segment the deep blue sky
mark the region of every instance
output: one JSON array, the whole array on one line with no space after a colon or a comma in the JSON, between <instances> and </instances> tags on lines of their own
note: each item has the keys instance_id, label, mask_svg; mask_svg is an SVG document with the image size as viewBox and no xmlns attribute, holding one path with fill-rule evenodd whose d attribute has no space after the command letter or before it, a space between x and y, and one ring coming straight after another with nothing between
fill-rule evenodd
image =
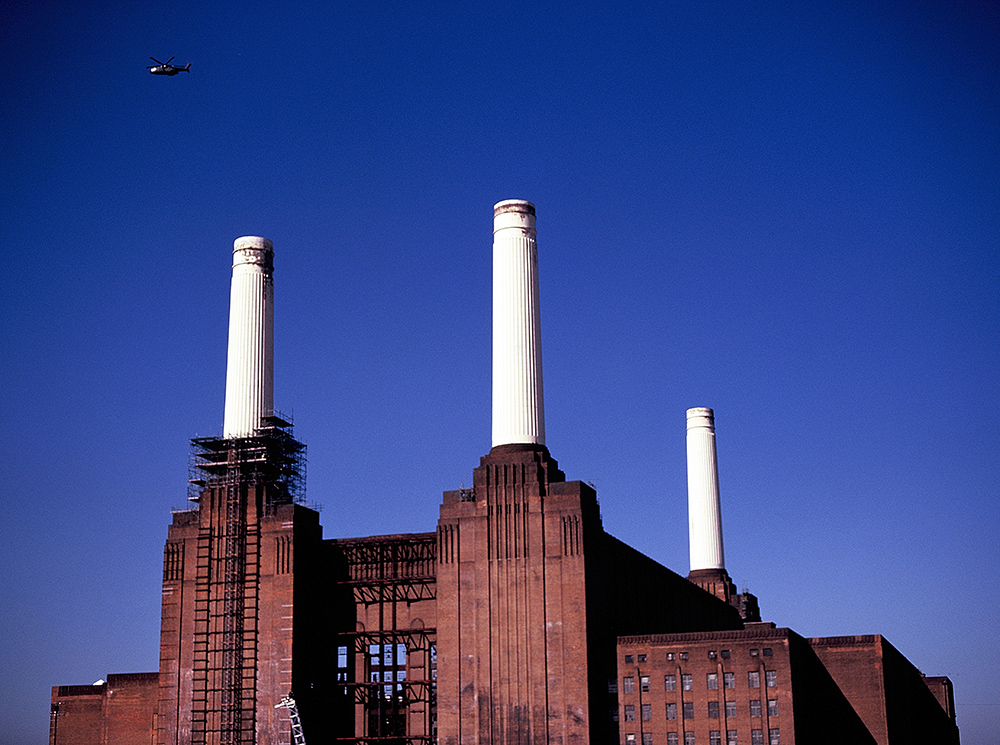
<instances>
[{"instance_id":1,"label":"deep blue sky","mask_svg":"<svg viewBox=\"0 0 1000 745\"><path fill-rule=\"evenodd\" d=\"M490 293L492 204L504 198L527 198L537 205L548 446L569 477L596 484L607 530L682 574L688 572L683 412L694 405L716 410L727 566L736 581L758 595L765 618L809 636L881 633L923 671L953 678L964 745L988 745L1000 738L996 585L1000 569L1000 382L1000 135L1000 11L996 2L428 3L83 3L10 0L0 12L0 223L3 237L2 362L3 521L0 550L0 745L46 742L49 687L157 668L161 559L171 508L185 505L188 438L222 431L231 241L244 234L266 235L276 244L276 405L295 414L297 434L309 445L308 499L320 504L327 537L434 530L441 491L464 485L490 444ZM192 63L191 73L167 79L147 75L148 56Z\"/></svg>"}]
</instances>

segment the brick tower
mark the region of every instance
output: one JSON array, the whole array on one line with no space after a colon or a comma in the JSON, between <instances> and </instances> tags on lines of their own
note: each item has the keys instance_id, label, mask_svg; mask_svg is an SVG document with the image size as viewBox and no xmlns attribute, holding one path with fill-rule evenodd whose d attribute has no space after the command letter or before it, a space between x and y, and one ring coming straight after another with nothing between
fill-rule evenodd
<instances>
[{"instance_id":1,"label":"brick tower","mask_svg":"<svg viewBox=\"0 0 1000 745\"><path fill-rule=\"evenodd\" d=\"M439 648L438 729L441 745L464 743L584 743L588 741L587 611L583 552L587 536L601 530L594 491L578 483L568 483L544 444L538 275L534 206L521 200L507 200L494 207L493 372L493 447L474 472L473 489L445 493L438 529L438 640Z\"/></svg>"},{"instance_id":2,"label":"brick tower","mask_svg":"<svg viewBox=\"0 0 1000 745\"><path fill-rule=\"evenodd\" d=\"M289 742L288 711L274 706L293 689L305 692L304 709L313 688L315 655L294 656L295 648L315 638L318 597L311 574L317 572L321 534L317 513L295 503L302 490L303 445L292 436L290 422L273 413L273 252L270 240L248 236L235 242L224 437L192 440L191 499L198 509L175 513L168 533L164 562L157 742L161 745L245 745L258 742Z\"/></svg>"}]
</instances>

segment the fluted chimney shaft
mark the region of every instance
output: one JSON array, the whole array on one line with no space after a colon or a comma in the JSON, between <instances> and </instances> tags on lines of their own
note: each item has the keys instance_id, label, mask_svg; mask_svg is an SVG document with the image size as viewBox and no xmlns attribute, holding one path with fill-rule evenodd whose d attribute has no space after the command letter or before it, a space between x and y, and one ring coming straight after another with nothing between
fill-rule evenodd
<instances>
[{"instance_id":1,"label":"fluted chimney shaft","mask_svg":"<svg viewBox=\"0 0 1000 745\"><path fill-rule=\"evenodd\" d=\"M505 200L494 206L493 283L493 389L492 446L523 443L545 444L537 254L534 205L524 200Z\"/></svg>"},{"instance_id":2,"label":"fluted chimney shaft","mask_svg":"<svg viewBox=\"0 0 1000 745\"><path fill-rule=\"evenodd\" d=\"M690 568L692 572L707 569L725 570L714 417L713 409L700 407L687 410L687 450Z\"/></svg>"},{"instance_id":3,"label":"fluted chimney shaft","mask_svg":"<svg viewBox=\"0 0 1000 745\"><path fill-rule=\"evenodd\" d=\"M248 235L235 240L231 295L224 429L224 437L228 438L248 436L261 426L261 418L273 414L273 244L269 239Z\"/></svg>"}]
</instances>

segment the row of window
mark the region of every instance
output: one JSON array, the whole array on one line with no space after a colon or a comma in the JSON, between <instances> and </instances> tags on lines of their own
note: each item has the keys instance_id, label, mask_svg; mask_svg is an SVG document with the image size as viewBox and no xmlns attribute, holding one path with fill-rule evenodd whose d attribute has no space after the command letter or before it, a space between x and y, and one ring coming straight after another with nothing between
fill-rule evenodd
<instances>
[{"instance_id":1,"label":"row of window","mask_svg":"<svg viewBox=\"0 0 1000 745\"><path fill-rule=\"evenodd\" d=\"M635 693L635 676L624 676L622 680L622 693ZM760 688L760 670L747 672L748 687L752 689ZM664 691L677 691L677 675L668 673L664 678ZM718 673L714 672L706 674L706 689L711 690L718 690L719 686ZM723 686L727 689L735 689L736 685L735 672L723 672ZM681 690L686 691L693 691L693 676L689 674L680 674ZM765 687L777 687L777 670L765 670ZM639 676L640 692L650 692L650 676ZM609 681L609 693L616 693L617 681Z\"/></svg>"},{"instance_id":2,"label":"row of window","mask_svg":"<svg viewBox=\"0 0 1000 745\"><path fill-rule=\"evenodd\" d=\"M749 702L749 712L751 717L762 717L762 703L760 699L754 699ZM707 705L707 718L720 718L720 701L709 701ZM691 719L695 718L694 702L683 702L681 710L683 719ZM737 716L737 702L727 700L724 704L726 718L733 718ZM678 711L677 703L666 703L665 708L666 720L676 720ZM625 705L623 710L624 722L635 721L636 707L632 705ZM767 699L767 712L769 716L779 716L778 699ZM652 717L652 704L641 704L640 709L640 714L642 721L650 721ZM613 708L612 713L612 719L617 719L617 708Z\"/></svg>"},{"instance_id":3,"label":"row of window","mask_svg":"<svg viewBox=\"0 0 1000 745\"><path fill-rule=\"evenodd\" d=\"M370 677L370 682L390 682L406 680L407 650L405 643L396 644L369 644L367 650L367 659ZM353 657L348 655L348 646L337 646L337 681L345 684L348 680L349 666L353 665ZM436 680L437 664L436 645L431 644L428 651L429 676L432 680Z\"/></svg>"},{"instance_id":4,"label":"row of window","mask_svg":"<svg viewBox=\"0 0 1000 745\"><path fill-rule=\"evenodd\" d=\"M762 729L751 729L750 745L764 745L764 733ZM780 745L780 728L770 728L768 732L768 745ZM709 734L709 745L722 745L722 732L718 730L712 730ZM737 730L726 730L726 745L739 745ZM683 745L698 745L694 732L684 732L683 737ZM678 733L673 732L666 735L666 745L680 745ZM652 733L642 733L642 745L655 745ZM636 745L636 735L629 732L626 736L626 745Z\"/></svg>"},{"instance_id":5,"label":"row of window","mask_svg":"<svg viewBox=\"0 0 1000 745\"><path fill-rule=\"evenodd\" d=\"M647 661L647 654L643 653L637 655L629 654L624 655L624 661L627 665L636 661L640 663ZM731 651L727 649L719 651L717 650L708 650L707 655L709 659L715 659L720 656L725 659L731 658ZM752 648L748 651L751 657L758 657L762 653L764 657L769 657L773 655L773 649L764 647L762 650L758 648ZM670 652L666 654L667 661L682 660L689 660L689 654L686 650L678 653Z\"/></svg>"}]
</instances>

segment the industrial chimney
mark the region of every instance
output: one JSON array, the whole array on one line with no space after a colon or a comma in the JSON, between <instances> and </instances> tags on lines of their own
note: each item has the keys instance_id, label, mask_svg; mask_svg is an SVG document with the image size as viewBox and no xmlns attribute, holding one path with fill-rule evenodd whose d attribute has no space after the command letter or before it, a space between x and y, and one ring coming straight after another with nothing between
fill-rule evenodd
<instances>
[{"instance_id":1,"label":"industrial chimney","mask_svg":"<svg viewBox=\"0 0 1000 745\"><path fill-rule=\"evenodd\" d=\"M745 620L755 620L745 615L743 606L748 600L737 593L735 586L726 571L724 560L714 417L713 409L702 407L687 409L687 456L690 565L689 580L709 592L739 608ZM751 615L757 611L749 609Z\"/></svg>"},{"instance_id":2,"label":"industrial chimney","mask_svg":"<svg viewBox=\"0 0 1000 745\"><path fill-rule=\"evenodd\" d=\"M687 460L690 566L692 572L699 570L725 570L715 433L714 414L712 409L700 407L687 410Z\"/></svg>"},{"instance_id":3,"label":"industrial chimney","mask_svg":"<svg viewBox=\"0 0 1000 745\"><path fill-rule=\"evenodd\" d=\"M545 444L537 252L534 205L524 200L505 200L494 205L493 284L493 386L492 447L511 444Z\"/></svg>"},{"instance_id":4,"label":"industrial chimney","mask_svg":"<svg viewBox=\"0 0 1000 745\"><path fill-rule=\"evenodd\" d=\"M244 236L234 242L234 257L232 278L224 430L224 438L250 437L261 425L261 419L273 413L273 243L268 239L255 236Z\"/></svg>"},{"instance_id":5,"label":"industrial chimney","mask_svg":"<svg viewBox=\"0 0 1000 745\"><path fill-rule=\"evenodd\" d=\"M757 597L745 590L738 594L735 585L725 569L723 544L714 415L712 408L699 407L686 410L690 565L688 580L736 607L744 621L757 622L761 620Z\"/></svg>"}]
</instances>

